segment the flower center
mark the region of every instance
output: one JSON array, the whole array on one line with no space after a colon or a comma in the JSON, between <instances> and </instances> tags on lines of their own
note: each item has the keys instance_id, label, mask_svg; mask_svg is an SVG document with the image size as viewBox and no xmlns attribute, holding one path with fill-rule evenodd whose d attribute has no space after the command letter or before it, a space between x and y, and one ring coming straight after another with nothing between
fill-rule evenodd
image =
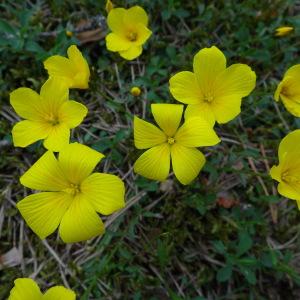
<instances>
[{"instance_id":1,"label":"flower center","mask_svg":"<svg viewBox=\"0 0 300 300\"><path fill-rule=\"evenodd\" d=\"M130 32L127 36L128 39L133 42L137 40L137 33L133 32Z\"/></svg>"},{"instance_id":2,"label":"flower center","mask_svg":"<svg viewBox=\"0 0 300 300\"><path fill-rule=\"evenodd\" d=\"M60 123L59 118L56 116L52 114L50 116L49 114L46 118L46 121L52 125L53 126L59 125Z\"/></svg>"},{"instance_id":3,"label":"flower center","mask_svg":"<svg viewBox=\"0 0 300 300\"><path fill-rule=\"evenodd\" d=\"M210 93L206 93L208 94L204 95L204 101L207 102L212 102L214 98L212 94Z\"/></svg>"},{"instance_id":4,"label":"flower center","mask_svg":"<svg viewBox=\"0 0 300 300\"><path fill-rule=\"evenodd\" d=\"M289 96L289 94L288 87L284 86L283 86L280 92L282 95Z\"/></svg>"},{"instance_id":5,"label":"flower center","mask_svg":"<svg viewBox=\"0 0 300 300\"><path fill-rule=\"evenodd\" d=\"M74 196L80 193L81 191L80 186L81 185L77 184L70 183L70 187L69 190L70 194L72 194Z\"/></svg>"},{"instance_id":6,"label":"flower center","mask_svg":"<svg viewBox=\"0 0 300 300\"><path fill-rule=\"evenodd\" d=\"M167 139L168 143L169 144L171 145L175 143L175 139L171 137L168 137L168 141Z\"/></svg>"}]
</instances>

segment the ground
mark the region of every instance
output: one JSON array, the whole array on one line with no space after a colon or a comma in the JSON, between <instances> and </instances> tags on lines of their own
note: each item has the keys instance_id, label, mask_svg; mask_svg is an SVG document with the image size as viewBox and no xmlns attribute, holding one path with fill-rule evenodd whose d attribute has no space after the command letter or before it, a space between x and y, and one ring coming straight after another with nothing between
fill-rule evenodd
<instances>
[{"instance_id":1,"label":"ground","mask_svg":"<svg viewBox=\"0 0 300 300\"><path fill-rule=\"evenodd\" d=\"M143 54L136 60L129 62L106 50L104 37L107 31L105 20L106 14L104 0L58 1L18 1L0 2L0 197L0 255L17 248L11 267L0 268L0 299L6 299L17 277L33 277L44 291L52 285L63 285L71 287L81 299L295 299L300 299L300 261L299 212L294 201L283 198L277 194L276 184L269 176L269 168L277 162L277 150L280 140L290 131L299 128L300 121L288 113L282 104L274 101L273 94L286 69L299 62L300 1L233 1L175 1L114 1L117 6L128 7L138 4L148 12L153 35L144 48ZM88 60L92 72L89 90L71 90L71 98L88 105L89 113L83 124L72 132L72 139L86 144L104 153L106 157L96 170L118 174L126 183L126 208L111 216L104 218L107 229L103 236L83 243L65 245L58 237L57 233L42 241L29 229L16 208L16 203L31 192L19 184L19 177L45 151L40 142L24 149L12 147L11 128L19 120L9 103L9 93L18 87L25 86L38 90L47 77L42 61L52 54L65 55L67 47L75 42ZM202 48L216 45L226 54L229 64L239 62L249 64L257 75L257 85L253 93L243 100L241 114L228 124L216 126L217 133L223 139L219 145L203 149L208 161L197 179L189 186L180 185L172 174L165 183L152 182L133 173L133 164L141 152L134 147L132 129L133 114L151 120L150 103L177 103L168 90L168 79L177 72L192 69L192 57ZM296 30L289 35L279 38L274 36L274 30L281 25L292 25ZM134 86L142 87L141 97L131 96L130 89Z\"/></svg>"}]
</instances>

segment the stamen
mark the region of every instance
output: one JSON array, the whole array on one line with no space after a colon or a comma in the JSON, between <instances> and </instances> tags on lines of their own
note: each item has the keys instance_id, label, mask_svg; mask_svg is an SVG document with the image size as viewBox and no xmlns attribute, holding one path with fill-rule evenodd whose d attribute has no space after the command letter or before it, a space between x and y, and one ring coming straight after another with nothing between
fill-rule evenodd
<instances>
[{"instance_id":1,"label":"stamen","mask_svg":"<svg viewBox=\"0 0 300 300\"><path fill-rule=\"evenodd\" d=\"M288 170L287 172L286 170L283 174L282 172L281 178L283 182L288 183L293 183L300 184L300 177L289 174Z\"/></svg>"},{"instance_id":2,"label":"stamen","mask_svg":"<svg viewBox=\"0 0 300 300\"><path fill-rule=\"evenodd\" d=\"M57 116L56 116L52 114L49 115L45 118L47 122L51 124L53 126L59 125L60 123L60 122Z\"/></svg>"},{"instance_id":3,"label":"stamen","mask_svg":"<svg viewBox=\"0 0 300 300\"><path fill-rule=\"evenodd\" d=\"M127 37L131 42L132 40L132 42L137 40L137 33L133 32L130 32L127 36Z\"/></svg>"},{"instance_id":4,"label":"stamen","mask_svg":"<svg viewBox=\"0 0 300 300\"><path fill-rule=\"evenodd\" d=\"M80 185L76 184L70 183L70 193L74 196L80 193L81 192Z\"/></svg>"},{"instance_id":5,"label":"stamen","mask_svg":"<svg viewBox=\"0 0 300 300\"><path fill-rule=\"evenodd\" d=\"M212 102L214 98L212 94L210 93L206 94L204 97L204 101L208 102Z\"/></svg>"},{"instance_id":6,"label":"stamen","mask_svg":"<svg viewBox=\"0 0 300 300\"><path fill-rule=\"evenodd\" d=\"M175 143L175 139L171 137L168 137L168 140L167 140L170 145L171 145Z\"/></svg>"}]
</instances>

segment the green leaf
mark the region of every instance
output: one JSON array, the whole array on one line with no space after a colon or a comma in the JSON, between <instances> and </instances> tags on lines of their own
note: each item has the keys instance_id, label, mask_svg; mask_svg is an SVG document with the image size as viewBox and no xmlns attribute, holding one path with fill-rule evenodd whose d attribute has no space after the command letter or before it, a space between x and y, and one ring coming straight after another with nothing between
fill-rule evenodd
<instances>
[{"instance_id":1,"label":"green leaf","mask_svg":"<svg viewBox=\"0 0 300 300\"><path fill-rule=\"evenodd\" d=\"M13 26L5 20L1 19L0 20L0 32L7 34L10 34L16 36L18 31L18 29L17 28Z\"/></svg>"},{"instance_id":2,"label":"green leaf","mask_svg":"<svg viewBox=\"0 0 300 300\"><path fill-rule=\"evenodd\" d=\"M245 278L248 282L249 283L254 285L255 283L256 285L256 276L254 271L249 268L244 267L240 266L239 267L239 268L241 272L244 276Z\"/></svg>"},{"instance_id":3,"label":"green leaf","mask_svg":"<svg viewBox=\"0 0 300 300\"><path fill-rule=\"evenodd\" d=\"M33 41L27 41L25 45L25 50L35 53L44 53L45 51L37 42Z\"/></svg>"},{"instance_id":4,"label":"green leaf","mask_svg":"<svg viewBox=\"0 0 300 300\"><path fill-rule=\"evenodd\" d=\"M157 254L160 266L163 268L167 265L169 259L168 246L166 241L164 241L158 240L157 249Z\"/></svg>"},{"instance_id":5,"label":"green leaf","mask_svg":"<svg viewBox=\"0 0 300 300\"><path fill-rule=\"evenodd\" d=\"M217 241L213 241L213 245L216 251L221 254L225 254L226 250L226 248L223 243L222 241L218 240Z\"/></svg>"},{"instance_id":6,"label":"green leaf","mask_svg":"<svg viewBox=\"0 0 300 300\"><path fill-rule=\"evenodd\" d=\"M240 264L246 266L256 266L258 263L257 259L253 257L244 257L246 258L242 258L237 260L237 264Z\"/></svg>"},{"instance_id":7,"label":"green leaf","mask_svg":"<svg viewBox=\"0 0 300 300\"><path fill-rule=\"evenodd\" d=\"M253 243L250 235L245 231L240 231L239 234L239 241L238 246L237 253L239 256L243 254L249 250L252 246Z\"/></svg>"},{"instance_id":8,"label":"green leaf","mask_svg":"<svg viewBox=\"0 0 300 300\"><path fill-rule=\"evenodd\" d=\"M228 265L218 270L217 275L217 281L219 282L223 282L227 281L231 278L232 274L232 266L230 265Z\"/></svg>"}]
</instances>

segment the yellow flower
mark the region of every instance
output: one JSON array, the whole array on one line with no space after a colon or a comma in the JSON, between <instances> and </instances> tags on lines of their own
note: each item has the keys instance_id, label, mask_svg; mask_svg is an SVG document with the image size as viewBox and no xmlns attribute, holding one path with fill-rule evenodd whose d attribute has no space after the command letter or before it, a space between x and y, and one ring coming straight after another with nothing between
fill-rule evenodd
<instances>
[{"instance_id":1,"label":"yellow flower","mask_svg":"<svg viewBox=\"0 0 300 300\"><path fill-rule=\"evenodd\" d=\"M114 7L113 3L109 0L106 1L105 9L108 14Z\"/></svg>"},{"instance_id":2,"label":"yellow flower","mask_svg":"<svg viewBox=\"0 0 300 300\"><path fill-rule=\"evenodd\" d=\"M130 91L131 94L136 97L140 95L141 93L141 91L139 87L132 87Z\"/></svg>"},{"instance_id":3,"label":"yellow flower","mask_svg":"<svg viewBox=\"0 0 300 300\"><path fill-rule=\"evenodd\" d=\"M276 29L275 36L285 36L292 32L294 28L293 27L285 26L284 27L280 27Z\"/></svg>"},{"instance_id":4,"label":"yellow flower","mask_svg":"<svg viewBox=\"0 0 300 300\"><path fill-rule=\"evenodd\" d=\"M283 80L279 84L275 92L274 97L276 101L280 101L278 100L281 99L284 105L289 112L295 116L300 117L300 64L297 64L288 69L284 76Z\"/></svg>"},{"instance_id":5,"label":"yellow flower","mask_svg":"<svg viewBox=\"0 0 300 300\"><path fill-rule=\"evenodd\" d=\"M226 68L226 59L223 53L217 47L213 46L214 47L201 49L194 57L193 66L194 72L184 71L178 73L172 77L169 82L170 86L170 91L175 99L183 103L189 104L185 113L185 117L201 116L205 118L208 122L212 124L216 121L219 123L225 123L236 117L240 112L242 97L248 96L255 86L256 76L249 66L242 64L235 64Z\"/></svg>"},{"instance_id":6,"label":"yellow flower","mask_svg":"<svg viewBox=\"0 0 300 300\"><path fill-rule=\"evenodd\" d=\"M151 148L143 153L134 164L134 168L135 172L147 178L162 181L166 179L169 173L171 159L174 173L178 180L183 184L189 184L199 173L205 162L205 156L195 147L216 145L220 141L210 124L200 117L190 118L185 121L183 125L179 127L183 112L183 105L169 104L152 104L151 109L155 120L161 129L151 124L134 116L134 140L136 148L141 149Z\"/></svg>"},{"instance_id":7,"label":"yellow flower","mask_svg":"<svg viewBox=\"0 0 300 300\"><path fill-rule=\"evenodd\" d=\"M68 145L60 151L57 160L52 151L47 151L20 179L21 184L34 190L47 191L30 195L17 203L17 207L31 229L42 239L53 233L59 225L59 232L60 236L64 242L69 243L83 241L99 235L105 231L104 226L97 212L107 216L124 206L124 185L121 179L114 175L99 173L91 173L95 167L104 156L104 155L84 145L73 143Z\"/></svg>"},{"instance_id":8,"label":"yellow flower","mask_svg":"<svg viewBox=\"0 0 300 300\"><path fill-rule=\"evenodd\" d=\"M44 61L44 68L48 71L49 77L57 77L61 80L65 81L69 88L87 89L90 75L89 67L86 60L76 46L73 45L68 48L67 52L68 54L68 58L56 55L50 57Z\"/></svg>"},{"instance_id":9,"label":"yellow flower","mask_svg":"<svg viewBox=\"0 0 300 300\"><path fill-rule=\"evenodd\" d=\"M57 286L50 288L47 292L43 294L40 290L38 286L35 281L29 278L19 278L14 281L14 286L10 292L10 296L9 296L8 300L62 300L60 299L67 300L75 300L76 296L73 291L62 286Z\"/></svg>"},{"instance_id":10,"label":"yellow flower","mask_svg":"<svg viewBox=\"0 0 300 300\"><path fill-rule=\"evenodd\" d=\"M140 6L135 6L128 9L120 8L116 8L111 10L107 18L107 22L108 26L112 32L106 36L106 45L107 49L113 52L118 52L124 58L128 60L132 60L138 57L142 52L142 46L147 40L151 36L152 32L147 28L148 22L148 17L146 13Z\"/></svg>"},{"instance_id":11,"label":"yellow flower","mask_svg":"<svg viewBox=\"0 0 300 300\"><path fill-rule=\"evenodd\" d=\"M287 135L281 142L278 149L279 165L271 167L270 174L273 179L279 182L279 184L277 188L279 193L283 196L291 199L296 200L300 210L300 130L295 130Z\"/></svg>"},{"instance_id":12,"label":"yellow flower","mask_svg":"<svg viewBox=\"0 0 300 300\"><path fill-rule=\"evenodd\" d=\"M69 143L70 129L79 125L87 114L87 108L83 105L77 102L68 99L69 91L66 85L60 79L48 79L41 88L40 95L28 88L19 88L13 91L10 95L10 103L18 115L25 119L17 123L12 130L13 142L16 147L25 147L39 140L44 139L44 146L48 149L54 151L58 151L63 148Z\"/></svg>"}]
</instances>

